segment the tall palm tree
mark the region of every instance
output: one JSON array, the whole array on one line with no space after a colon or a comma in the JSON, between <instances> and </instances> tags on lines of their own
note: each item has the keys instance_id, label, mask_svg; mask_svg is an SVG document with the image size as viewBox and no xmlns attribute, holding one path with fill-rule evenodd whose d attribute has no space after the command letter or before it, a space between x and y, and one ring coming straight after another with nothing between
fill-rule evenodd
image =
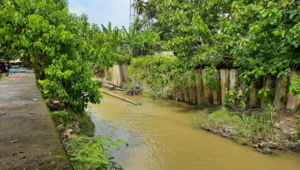
<instances>
[{"instance_id":1,"label":"tall palm tree","mask_svg":"<svg viewBox=\"0 0 300 170\"><path fill-rule=\"evenodd\" d=\"M134 8L136 13L137 12L138 15L142 15L144 12L146 8L146 4L144 0L134 0L133 4L132 5Z\"/></svg>"},{"instance_id":2,"label":"tall palm tree","mask_svg":"<svg viewBox=\"0 0 300 170\"><path fill-rule=\"evenodd\" d=\"M136 17L134 23L133 21L132 26L136 28L137 31L141 30L144 24L142 20L138 17Z\"/></svg>"}]
</instances>

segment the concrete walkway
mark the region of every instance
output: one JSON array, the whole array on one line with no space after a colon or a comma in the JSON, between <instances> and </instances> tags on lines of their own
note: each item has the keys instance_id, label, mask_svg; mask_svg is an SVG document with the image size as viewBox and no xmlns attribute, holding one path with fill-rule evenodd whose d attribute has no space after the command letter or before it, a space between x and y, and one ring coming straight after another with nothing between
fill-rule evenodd
<instances>
[{"instance_id":1,"label":"concrete walkway","mask_svg":"<svg viewBox=\"0 0 300 170\"><path fill-rule=\"evenodd\" d=\"M72 169L70 165L64 149L58 135L45 103L38 88L36 86L35 76L33 73L29 73L27 78L7 78L0 82L0 170L13 169L35 169L43 170L54 169Z\"/></svg>"}]
</instances>

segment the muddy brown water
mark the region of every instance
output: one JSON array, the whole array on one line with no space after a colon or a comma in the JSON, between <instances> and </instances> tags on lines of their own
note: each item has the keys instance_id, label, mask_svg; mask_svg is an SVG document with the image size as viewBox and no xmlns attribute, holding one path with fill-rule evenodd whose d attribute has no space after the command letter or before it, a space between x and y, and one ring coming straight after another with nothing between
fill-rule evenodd
<instances>
[{"instance_id":1,"label":"muddy brown water","mask_svg":"<svg viewBox=\"0 0 300 170\"><path fill-rule=\"evenodd\" d=\"M105 95L100 105L90 104L88 110L96 126L95 135L106 135L116 139L120 139L128 142L130 147L121 146L120 150L110 149L115 156L115 161L121 164L125 170L194 170L198 169L209 170L300 170L300 154L288 152L277 151L275 156L262 155L250 147L240 145L233 141L198 128L190 123L189 116L197 113L195 106L184 103L178 103L178 107L174 109L174 101L168 100L154 100L149 98L138 96L127 96L122 92L114 92L114 93L143 104L140 106L134 106L126 102L108 95Z\"/></svg>"}]
</instances>

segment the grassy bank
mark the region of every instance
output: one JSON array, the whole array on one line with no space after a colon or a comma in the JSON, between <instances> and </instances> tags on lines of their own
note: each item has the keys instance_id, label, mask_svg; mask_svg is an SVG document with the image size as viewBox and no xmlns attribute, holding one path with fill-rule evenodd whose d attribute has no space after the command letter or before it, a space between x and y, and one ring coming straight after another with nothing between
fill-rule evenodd
<instances>
[{"instance_id":1,"label":"grassy bank","mask_svg":"<svg viewBox=\"0 0 300 170\"><path fill-rule=\"evenodd\" d=\"M283 149L292 149L296 147L297 143L291 141L292 138L279 133L273 118L274 109L272 105L270 105L262 112L258 112L251 115L232 112L229 111L224 108L223 110L216 111L210 114L204 113L202 112L196 115L191 116L191 122L204 129L228 138L232 139L237 142L242 144L246 144L254 147L263 153L267 154L271 154L274 152L270 149L276 148Z\"/></svg>"}]
</instances>

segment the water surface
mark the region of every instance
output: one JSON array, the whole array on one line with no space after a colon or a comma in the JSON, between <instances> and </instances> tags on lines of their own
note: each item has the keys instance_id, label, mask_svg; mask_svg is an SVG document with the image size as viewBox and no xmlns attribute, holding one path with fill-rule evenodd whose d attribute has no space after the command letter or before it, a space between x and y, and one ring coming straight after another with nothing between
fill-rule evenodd
<instances>
[{"instance_id":1,"label":"water surface","mask_svg":"<svg viewBox=\"0 0 300 170\"><path fill-rule=\"evenodd\" d=\"M174 101L168 100L154 100L149 98L138 96L127 96L120 92L112 92L143 104L140 106L134 106L126 102L108 95L104 95L104 98L99 105L90 104L87 111L91 113L91 116L96 126L95 134L106 135L116 139L120 139L128 142L130 147L121 146L120 150L112 149L111 150L115 156L115 161L121 164L125 170L193 170L197 169L210 170L300 170L300 154L290 153L285 153L277 150L275 156L262 155L250 147L240 145L231 140L219 136L198 128L190 123L189 116L196 113L195 106L184 103L178 103L178 107L174 109Z\"/></svg>"}]
</instances>

